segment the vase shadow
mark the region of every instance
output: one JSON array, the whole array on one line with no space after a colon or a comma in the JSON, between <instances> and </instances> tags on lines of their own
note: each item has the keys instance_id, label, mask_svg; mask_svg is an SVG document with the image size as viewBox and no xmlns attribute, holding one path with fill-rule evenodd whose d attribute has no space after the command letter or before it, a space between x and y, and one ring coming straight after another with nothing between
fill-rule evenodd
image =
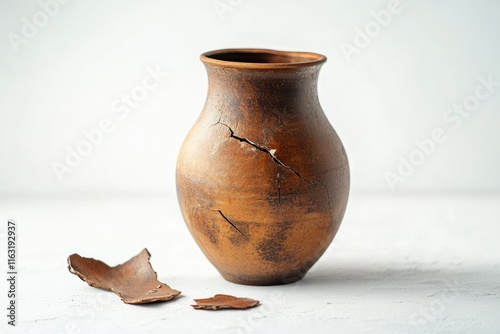
<instances>
[{"instance_id":1,"label":"vase shadow","mask_svg":"<svg viewBox=\"0 0 500 334\"><path fill-rule=\"evenodd\" d=\"M382 266L349 266L334 268L319 268L312 270L300 281L290 286L299 285L304 288L352 288L368 286L371 288L379 288L384 289L390 287L397 289L403 289L407 288L416 289L430 287L456 285L457 282L464 283L472 281L476 281L481 278L485 281L493 283L500 275L500 268L496 267L465 267L449 266L439 267L435 265L429 267L417 266L412 267L407 265L399 264L389 267L386 263Z\"/></svg>"}]
</instances>

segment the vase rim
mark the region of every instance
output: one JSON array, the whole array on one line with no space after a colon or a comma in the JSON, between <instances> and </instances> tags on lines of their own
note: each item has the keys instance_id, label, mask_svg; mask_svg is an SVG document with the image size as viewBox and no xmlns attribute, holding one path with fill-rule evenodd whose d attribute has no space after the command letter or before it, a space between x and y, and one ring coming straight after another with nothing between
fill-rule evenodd
<instances>
[{"instance_id":1,"label":"vase rim","mask_svg":"<svg viewBox=\"0 0 500 334\"><path fill-rule=\"evenodd\" d=\"M288 51L282 51L269 49L249 48L231 48L229 49L223 49L215 50L203 53L200 57L201 61L206 65L240 69L289 69L315 66L323 64L327 60L326 56L316 53L310 52Z\"/></svg>"}]
</instances>

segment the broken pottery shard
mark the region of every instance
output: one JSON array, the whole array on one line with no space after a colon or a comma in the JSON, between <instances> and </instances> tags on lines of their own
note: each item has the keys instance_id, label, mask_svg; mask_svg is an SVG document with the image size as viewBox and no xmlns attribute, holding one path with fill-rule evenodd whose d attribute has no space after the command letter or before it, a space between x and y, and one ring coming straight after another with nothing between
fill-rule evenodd
<instances>
[{"instance_id":1,"label":"broken pottery shard","mask_svg":"<svg viewBox=\"0 0 500 334\"><path fill-rule=\"evenodd\" d=\"M254 307L258 305L259 301L254 299L234 297L235 296L221 294L217 294L213 297L204 299L193 299L198 304L194 305L190 305L196 309L214 310L225 309L246 309Z\"/></svg>"},{"instance_id":2,"label":"broken pottery shard","mask_svg":"<svg viewBox=\"0 0 500 334\"><path fill-rule=\"evenodd\" d=\"M125 263L114 267L110 267L101 261L90 258L84 258L77 254L74 254L68 257L68 268L70 272L76 275L93 287L99 288L111 291L119 295L123 302L129 304L141 304L162 301L169 301L177 296L182 292L172 289L167 285L158 281L156 272L153 269L149 261L151 255L146 248L140 253Z\"/></svg>"}]
</instances>

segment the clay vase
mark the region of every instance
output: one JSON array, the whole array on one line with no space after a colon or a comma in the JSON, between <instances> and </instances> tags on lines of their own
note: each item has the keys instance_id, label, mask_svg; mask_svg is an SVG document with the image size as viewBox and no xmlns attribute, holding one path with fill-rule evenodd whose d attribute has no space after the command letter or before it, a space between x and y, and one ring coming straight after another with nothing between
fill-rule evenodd
<instances>
[{"instance_id":1,"label":"clay vase","mask_svg":"<svg viewBox=\"0 0 500 334\"><path fill-rule=\"evenodd\" d=\"M205 106L184 142L178 156L176 176L178 198L184 219L193 237L206 256L227 281L251 285L269 285L289 283L299 280L326 250L337 232L346 208L349 189L349 169L347 156L342 143L323 112L318 99L317 86L319 70L327 58L319 54L302 52L287 52L258 49L225 49L205 53L200 56L208 72L209 86Z\"/></svg>"}]
</instances>

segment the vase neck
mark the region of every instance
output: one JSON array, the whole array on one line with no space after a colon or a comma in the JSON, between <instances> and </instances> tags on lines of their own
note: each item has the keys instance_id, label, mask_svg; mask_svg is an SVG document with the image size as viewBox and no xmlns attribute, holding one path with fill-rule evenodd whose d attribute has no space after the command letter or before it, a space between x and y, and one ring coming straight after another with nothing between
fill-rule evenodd
<instances>
[{"instance_id":1,"label":"vase neck","mask_svg":"<svg viewBox=\"0 0 500 334\"><path fill-rule=\"evenodd\" d=\"M210 105L226 106L229 112L239 109L252 109L256 112L266 112L279 113L283 115L304 115L321 111L317 91L317 82L321 64L305 67L289 69L239 69L213 66L206 64L209 81L209 87L207 101Z\"/></svg>"}]
</instances>

